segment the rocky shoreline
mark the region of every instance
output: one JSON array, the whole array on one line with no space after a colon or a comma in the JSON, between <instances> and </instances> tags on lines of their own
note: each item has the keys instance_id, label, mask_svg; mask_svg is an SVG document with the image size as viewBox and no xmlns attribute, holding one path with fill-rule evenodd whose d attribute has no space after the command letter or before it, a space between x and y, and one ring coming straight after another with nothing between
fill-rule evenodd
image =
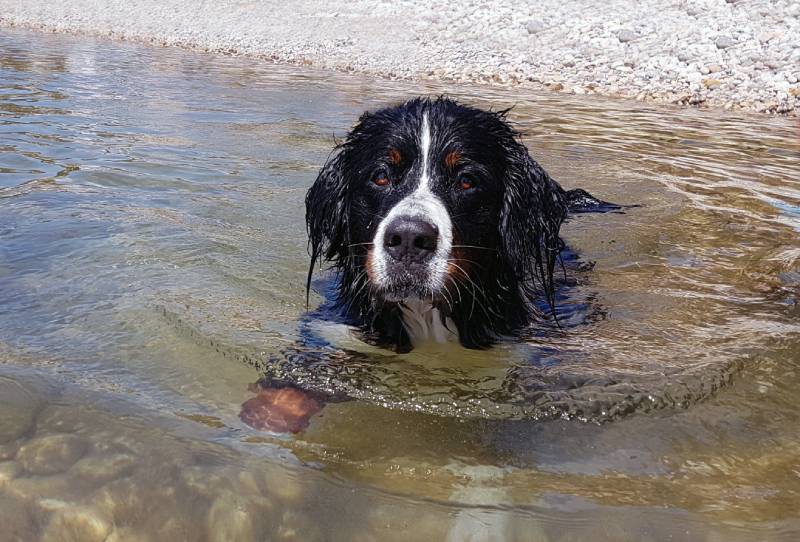
<instances>
[{"instance_id":1,"label":"rocky shoreline","mask_svg":"<svg viewBox=\"0 0 800 542\"><path fill-rule=\"evenodd\" d=\"M800 111L800 2L783 0L691 0L587 3L550 0L528 3L506 0L489 3L471 1L431 6L420 0L393 1L363 0L334 4L320 0L303 0L289 4L281 2L229 1L190 3L173 0L144 0L134 3L117 0L66 0L57 4L40 0L0 0L0 26L93 35L252 57L391 78L547 88L559 92L625 97L643 101L795 115Z\"/></svg>"}]
</instances>

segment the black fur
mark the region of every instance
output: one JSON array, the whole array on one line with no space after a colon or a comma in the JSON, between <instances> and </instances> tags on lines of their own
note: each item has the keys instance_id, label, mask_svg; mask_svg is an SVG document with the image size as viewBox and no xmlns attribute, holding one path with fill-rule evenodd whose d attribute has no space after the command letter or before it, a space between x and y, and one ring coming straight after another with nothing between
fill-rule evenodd
<instances>
[{"instance_id":1,"label":"black fur","mask_svg":"<svg viewBox=\"0 0 800 542\"><path fill-rule=\"evenodd\" d=\"M362 329L367 340L403 351L412 348L396 302L390 301L372 285L365 268L370 245L381 218L414 187L406 188L419 173L417 142L423 115L427 114L433 135L432 148L435 166L433 190L449 210L454 232L454 250L461 269L448 278L447 288L432 297L445 318L449 316L457 329L461 345L471 348L489 347L498 337L511 335L540 315L533 301L544 298L553 312L555 300L554 269L562 244L558 234L572 200L589 201L575 192L565 192L529 154L516 131L506 122L506 111L493 112L462 105L446 98L431 99L417 98L400 105L363 114L344 142L336 147L306 196L306 212L311 260L308 285L316 262L328 261L339 275L335 304L348 321ZM379 175L391 179L391 189L379 191L372 182ZM454 186L465 176L477 184L473 190L459 191ZM459 158L457 167L447 167L442 158L455 150ZM399 151L393 157L390 148Z\"/></svg>"}]
</instances>

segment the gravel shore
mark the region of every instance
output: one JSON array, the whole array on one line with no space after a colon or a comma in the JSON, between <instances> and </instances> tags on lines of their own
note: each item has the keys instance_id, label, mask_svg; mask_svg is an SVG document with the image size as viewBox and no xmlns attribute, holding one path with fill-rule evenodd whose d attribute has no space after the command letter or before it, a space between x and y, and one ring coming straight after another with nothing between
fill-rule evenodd
<instances>
[{"instance_id":1,"label":"gravel shore","mask_svg":"<svg viewBox=\"0 0 800 542\"><path fill-rule=\"evenodd\" d=\"M781 0L662 0L590 2L551 0L524 2L507 0L451 2L432 5L420 0L357 0L335 3L319 0L299 0L295 2L140 0L67 0L57 3L40 0L0 0L0 26L14 26L49 31L80 33L184 47L405 79L423 79L548 88L554 91L627 97L639 100L798 115L800 108L800 2Z\"/></svg>"}]
</instances>

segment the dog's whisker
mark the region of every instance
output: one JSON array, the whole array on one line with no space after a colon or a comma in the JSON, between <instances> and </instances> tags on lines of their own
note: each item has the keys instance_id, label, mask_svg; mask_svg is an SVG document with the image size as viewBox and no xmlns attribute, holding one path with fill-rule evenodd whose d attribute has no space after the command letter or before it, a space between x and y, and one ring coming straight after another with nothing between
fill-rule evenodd
<instances>
[{"instance_id":1,"label":"dog's whisker","mask_svg":"<svg viewBox=\"0 0 800 542\"><path fill-rule=\"evenodd\" d=\"M486 267L472 260L464 258L449 258L448 257L447 262L459 262L457 261L465 262L485 270L487 268Z\"/></svg>"},{"instance_id":2,"label":"dog's whisker","mask_svg":"<svg viewBox=\"0 0 800 542\"><path fill-rule=\"evenodd\" d=\"M446 283L442 285L443 290L441 293L445 300L448 304L450 310L452 313L453 308L453 304L452 295L447 287Z\"/></svg>"},{"instance_id":3,"label":"dog's whisker","mask_svg":"<svg viewBox=\"0 0 800 542\"><path fill-rule=\"evenodd\" d=\"M473 289L472 302L470 313L470 318L472 318L474 311L474 306L477 301L479 307L483 310L487 317L492 318L489 309L482 303L477 299L476 290L480 292L485 299L486 294L484 290L477 285L472 279L467 271L457 264L454 263L452 264L462 272L465 279L469 281L472 285Z\"/></svg>"}]
</instances>

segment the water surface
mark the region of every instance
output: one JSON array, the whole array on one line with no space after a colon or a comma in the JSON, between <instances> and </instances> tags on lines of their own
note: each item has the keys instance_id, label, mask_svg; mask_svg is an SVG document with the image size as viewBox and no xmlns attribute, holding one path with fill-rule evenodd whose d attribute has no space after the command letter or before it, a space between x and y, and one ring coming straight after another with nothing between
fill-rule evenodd
<instances>
[{"instance_id":1,"label":"water surface","mask_svg":"<svg viewBox=\"0 0 800 542\"><path fill-rule=\"evenodd\" d=\"M89 39L3 30L0 34L0 518L11 539L118 539L456 540L473 539L544 540L795 540L800 534L800 128L795 120L496 89L398 83L233 58ZM508 108L534 155L567 189L580 186L609 201L641 205L622 214L590 215L570 220L562 232L584 267L562 301L574 317L562 332L550 330L486 352L421 350L407 357L375 352L357 370L332 374L357 400L329 405L298 437L256 432L238 422L238 409L265 365L295 345L305 307L306 238L303 217L304 194L334 143L364 110L414 95L444 93L483 107ZM543 389L550 403L531 409Z\"/></svg>"}]
</instances>

